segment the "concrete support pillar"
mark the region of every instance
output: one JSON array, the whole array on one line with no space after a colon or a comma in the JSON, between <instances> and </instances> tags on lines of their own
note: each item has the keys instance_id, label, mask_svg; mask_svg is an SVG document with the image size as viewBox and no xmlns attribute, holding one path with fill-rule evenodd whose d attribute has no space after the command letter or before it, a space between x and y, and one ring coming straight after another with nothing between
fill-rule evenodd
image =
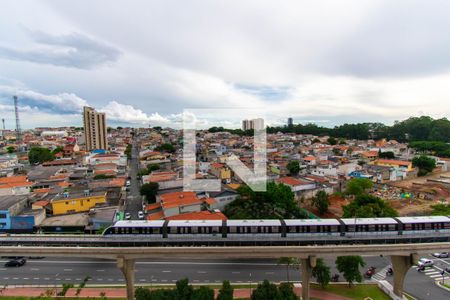
<instances>
[{"instance_id":1,"label":"concrete support pillar","mask_svg":"<svg viewBox=\"0 0 450 300\"><path fill-rule=\"evenodd\" d=\"M127 299L130 300L134 300L134 296L135 266L135 261L132 259L127 259L123 257L119 257L118 259L117 257L117 265L118 267L122 272L125 278L127 291Z\"/></svg>"},{"instance_id":2,"label":"concrete support pillar","mask_svg":"<svg viewBox=\"0 0 450 300\"><path fill-rule=\"evenodd\" d=\"M403 286L405 277L410 268L416 263L418 259L418 254L414 253L408 256L392 255L391 260L394 273L394 285L393 289L394 293L399 299L403 299Z\"/></svg>"},{"instance_id":3,"label":"concrete support pillar","mask_svg":"<svg viewBox=\"0 0 450 300\"><path fill-rule=\"evenodd\" d=\"M310 279L312 271L312 268L315 267L316 263L316 257L314 256L310 256L307 258L301 259L302 279L302 300L308 300L310 299L309 295L310 285Z\"/></svg>"}]
</instances>

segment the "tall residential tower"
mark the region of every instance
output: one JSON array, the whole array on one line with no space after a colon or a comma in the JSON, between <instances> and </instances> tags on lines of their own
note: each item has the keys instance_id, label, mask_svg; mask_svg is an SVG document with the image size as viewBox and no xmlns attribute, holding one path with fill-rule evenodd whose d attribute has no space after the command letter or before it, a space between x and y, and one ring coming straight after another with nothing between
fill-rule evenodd
<instances>
[{"instance_id":1,"label":"tall residential tower","mask_svg":"<svg viewBox=\"0 0 450 300\"><path fill-rule=\"evenodd\" d=\"M83 109L83 115L84 129L86 150L90 151L97 149L107 149L107 133L106 124L105 113L101 113L97 112L93 108L85 106Z\"/></svg>"}]
</instances>

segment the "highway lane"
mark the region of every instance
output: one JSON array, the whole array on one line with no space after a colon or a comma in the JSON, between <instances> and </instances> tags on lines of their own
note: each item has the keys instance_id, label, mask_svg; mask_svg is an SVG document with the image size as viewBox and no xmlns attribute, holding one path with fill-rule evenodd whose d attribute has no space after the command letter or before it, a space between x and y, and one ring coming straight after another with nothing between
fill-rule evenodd
<instances>
[{"instance_id":1,"label":"highway lane","mask_svg":"<svg viewBox=\"0 0 450 300\"><path fill-rule=\"evenodd\" d=\"M287 280L286 267L278 265L274 260L177 260L165 261L137 261L136 266L136 284L149 284L154 283L162 284L173 283L182 278L187 277L194 283L219 283L226 279L236 283L260 282L265 279L277 282ZM91 277L89 284L124 284L122 273L116 267L115 262L106 260L66 259L47 258L42 260L28 260L25 266L9 268L0 267L0 283L11 285L51 284L74 283L79 283L87 276ZM372 265L380 269L387 264L385 259L377 257L365 257L368 266ZM289 267L290 281L299 281L301 277L300 271L293 267ZM337 273L332 259L326 262L332 269L332 274ZM1 260L0 264L2 267L6 260Z\"/></svg>"},{"instance_id":2,"label":"highway lane","mask_svg":"<svg viewBox=\"0 0 450 300\"><path fill-rule=\"evenodd\" d=\"M207 284L220 283L224 280L229 280L234 283L250 283L255 284L265 279L275 282L287 281L286 267L278 264L273 260L250 259L206 260L180 260L153 260L137 261L136 266L136 285L167 284L175 283L179 279L186 277L194 284ZM91 259L57 258L46 258L41 260L27 260L26 266L9 268L4 267L5 258L0 260L0 285L59 285L63 283L69 283L80 284L86 276L90 277L88 284L103 285L124 285L123 274L116 268L116 261ZM434 299L439 300L449 299L450 293L434 285L436 278L431 270L427 274L418 272L413 268L408 272L405 282L405 291L422 300ZM373 266L379 271L391 263L387 257L363 257L367 265L360 272L364 272L368 267ZM289 267L290 281L301 281L301 273L297 268ZM435 259L437 268L450 264L450 259L439 260ZM331 274L337 273L334 263L334 259L330 259L325 261L331 268ZM392 283L392 277L385 278ZM340 281L344 280L341 274Z\"/></svg>"}]
</instances>

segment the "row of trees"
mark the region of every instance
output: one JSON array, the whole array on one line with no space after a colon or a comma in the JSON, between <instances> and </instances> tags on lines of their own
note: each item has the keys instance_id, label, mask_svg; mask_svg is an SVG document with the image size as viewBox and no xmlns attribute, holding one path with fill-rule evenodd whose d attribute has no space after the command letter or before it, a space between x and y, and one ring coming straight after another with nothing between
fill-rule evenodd
<instances>
[{"instance_id":1,"label":"row of trees","mask_svg":"<svg viewBox=\"0 0 450 300\"><path fill-rule=\"evenodd\" d=\"M434 119L428 116L422 116L420 117L411 117L402 121L396 121L391 127L381 123L367 123L345 124L331 128L324 127L313 124L298 124L290 126L276 127L267 127L267 133L274 133L281 132L285 133L308 134L323 136L328 135L337 138L343 138L365 140L370 138L377 139L385 138L390 139L395 139L403 142L410 141L435 141L450 142L450 122L447 118L438 119ZM208 130L210 132L220 132L224 131L242 135L253 135L253 131L243 131L239 129L228 129L221 127L213 127Z\"/></svg>"},{"instance_id":2,"label":"row of trees","mask_svg":"<svg viewBox=\"0 0 450 300\"><path fill-rule=\"evenodd\" d=\"M176 282L176 287L173 289L165 288L167 289L160 289L150 290L146 288L141 287L137 288L135 292L135 296L136 300L214 300L214 290L209 287L205 286L200 287L195 289L192 285L189 284L189 280L185 278L180 280ZM220 290L217 300L233 300L233 289L228 281L224 281Z\"/></svg>"},{"instance_id":3,"label":"row of trees","mask_svg":"<svg viewBox=\"0 0 450 300\"><path fill-rule=\"evenodd\" d=\"M186 278L177 281L175 288L156 289L152 290L142 287L137 288L135 294L136 300L214 300L214 290L207 286L203 286L196 288L189 284L189 280ZM251 294L251 300L298 300L288 276L288 281L280 284L278 286L266 280L258 284ZM338 256L335 262L337 270L341 273L350 286L355 282L361 282L363 278L359 268L366 266L362 256ZM329 284L331 278L330 267L326 265L323 259L318 259L316 265L312 270L312 275L323 289ZM229 281L223 281L222 286L218 293L217 300L232 300L234 290ZM289 272L289 266L294 265L298 267L300 262L296 259L287 257L281 257L278 262L287 266L287 275Z\"/></svg>"},{"instance_id":4,"label":"row of trees","mask_svg":"<svg viewBox=\"0 0 450 300\"><path fill-rule=\"evenodd\" d=\"M312 124L303 125L299 124L287 127L267 127L267 133L274 133L278 132L304 134L322 135L327 135L338 138L343 138L364 140L370 138L379 139L384 138L391 139L395 139L403 142L408 141L435 141L450 142L450 122L447 118L438 119L434 119L428 116L423 116L419 117L412 117L402 121L397 121L391 126L387 126L381 123L367 123L345 124L331 128L323 127Z\"/></svg>"},{"instance_id":5,"label":"row of trees","mask_svg":"<svg viewBox=\"0 0 450 300\"><path fill-rule=\"evenodd\" d=\"M171 289L170 288L149 290L148 288L138 287L135 292L135 296L136 300L214 300L214 290L208 286L203 286L196 288L189 284L188 279L184 279L177 281L175 288ZM282 283L278 286L265 279L262 283L258 284L251 294L251 300L298 300L291 283ZM232 300L234 290L229 281L223 281L222 286L218 293L217 300Z\"/></svg>"}]
</instances>

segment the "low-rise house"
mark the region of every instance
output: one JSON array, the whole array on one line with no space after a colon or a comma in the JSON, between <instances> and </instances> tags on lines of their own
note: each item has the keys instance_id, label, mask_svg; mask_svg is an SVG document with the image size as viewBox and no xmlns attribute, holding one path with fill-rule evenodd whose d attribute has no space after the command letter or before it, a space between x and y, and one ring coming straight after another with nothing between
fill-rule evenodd
<instances>
[{"instance_id":1,"label":"low-rise house","mask_svg":"<svg viewBox=\"0 0 450 300\"><path fill-rule=\"evenodd\" d=\"M0 197L0 230L10 230L12 225L12 218L20 214L28 205L28 197L25 195L4 195Z\"/></svg>"},{"instance_id":2,"label":"low-rise house","mask_svg":"<svg viewBox=\"0 0 450 300\"><path fill-rule=\"evenodd\" d=\"M374 161L371 164L378 166L383 166L399 168L404 169L409 172L413 171L414 169L412 163L413 162L407 161L396 160L384 159L378 159Z\"/></svg>"},{"instance_id":3,"label":"low-rise house","mask_svg":"<svg viewBox=\"0 0 450 300\"><path fill-rule=\"evenodd\" d=\"M54 215L67 214L71 214L81 212L89 211L90 209L102 204L106 203L106 191L96 192L91 192L88 190L83 192L73 192L75 193L66 192L58 194L51 200L52 210Z\"/></svg>"},{"instance_id":4,"label":"low-rise house","mask_svg":"<svg viewBox=\"0 0 450 300\"><path fill-rule=\"evenodd\" d=\"M302 196L302 194L309 190L313 190L316 188L316 184L313 182L287 176L288 177L282 177L276 180L276 181L285 185L289 186L291 190L295 195L297 198Z\"/></svg>"},{"instance_id":5,"label":"low-rise house","mask_svg":"<svg viewBox=\"0 0 450 300\"><path fill-rule=\"evenodd\" d=\"M33 184L32 182L29 182L26 176L12 176L10 177L4 177L0 178L0 195L26 195L30 193L30 189Z\"/></svg>"}]
</instances>

